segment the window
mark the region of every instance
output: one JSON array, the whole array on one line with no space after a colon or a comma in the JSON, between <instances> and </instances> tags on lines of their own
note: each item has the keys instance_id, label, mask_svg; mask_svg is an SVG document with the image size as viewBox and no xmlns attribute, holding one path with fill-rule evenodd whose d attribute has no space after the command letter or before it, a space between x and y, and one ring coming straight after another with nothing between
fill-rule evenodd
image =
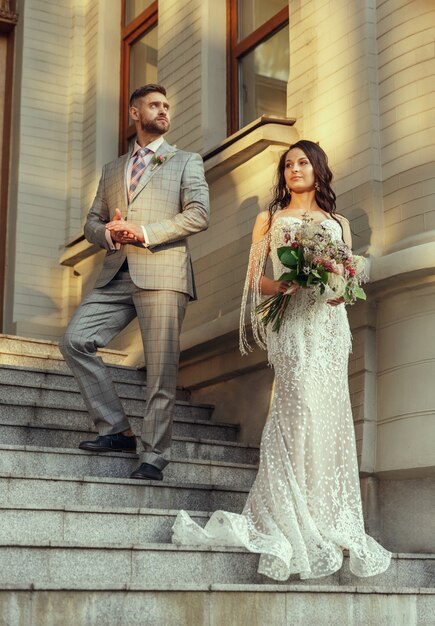
<instances>
[{"instance_id":1,"label":"window","mask_svg":"<svg viewBox=\"0 0 435 626\"><path fill-rule=\"evenodd\" d=\"M147 0L122 0L121 75L120 102L120 135L119 148L120 154L125 153L135 136L135 129L130 120L128 102L130 94L137 88L147 83L157 83L157 30L158 2Z\"/></svg>"},{"instance_id":2,"label":"window","mask_svg":"<svg viewBox=\"0 0 435 626\"><path fill-rule=\"evenodd\" d=\"M289 69L289 19L288 0L227 0L229 29L228 34L228 69L227 102L228 132L231 134L263 114L286 116L286 94Z\"/></svg>"}]
</instances>

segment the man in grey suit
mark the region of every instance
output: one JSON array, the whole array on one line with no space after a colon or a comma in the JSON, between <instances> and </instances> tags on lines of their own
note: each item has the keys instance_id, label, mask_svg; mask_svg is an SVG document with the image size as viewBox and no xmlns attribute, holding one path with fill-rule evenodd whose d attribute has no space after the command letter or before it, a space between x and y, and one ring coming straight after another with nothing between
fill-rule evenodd
<instances>
[{"instance_id":1,"label":"man in grey suit","mask_svg":"<svg viewBox=\"0 0 435 626\"><path fill-rule=\"evenodd\" d=\"M145 85L134 92L130 99L130 114L136 128L137 140L132 150L104 167L95 199L87 217L84 231L87 240L107 250L103 267L93 290L83 301L75 313L60 343L60 349L77 380L88 410L99 432L95 440L81 442L79 448L94 452L116 451L136 452L136 440L110 377L101 359L96 356L97 349L104 347L137 315L145 353L147 382L147 402L141 437L143 448L139 467L131 474L131 478L162 480L162 469L169 463L179 354L179 338L188 300L197 298L187 237L208 228L209 214L209 201L202 160L198 154L186 152L169 145L163 138L170 125L169 105L164 87L157 85Z\"/></svg>"}]
</instances>

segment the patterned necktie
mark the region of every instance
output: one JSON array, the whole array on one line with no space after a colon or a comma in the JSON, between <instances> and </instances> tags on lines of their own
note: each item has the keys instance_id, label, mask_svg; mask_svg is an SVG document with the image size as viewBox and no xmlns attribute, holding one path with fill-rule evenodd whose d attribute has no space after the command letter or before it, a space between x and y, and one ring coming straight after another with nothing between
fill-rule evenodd
<instances>
[{"instance_id":1,"label":"patterned necktie","mask_svg":"<svg viewBox=\"0 0 435 626\"><path fill-rule=\"evenodd\" d=\"M142 175L145 168L144 157L151 151L147 148L140 148L136 154L132 165L130 183L128 194L129 201L131 200L132 196L140 181Z\"/></svg>"}]
</instances>

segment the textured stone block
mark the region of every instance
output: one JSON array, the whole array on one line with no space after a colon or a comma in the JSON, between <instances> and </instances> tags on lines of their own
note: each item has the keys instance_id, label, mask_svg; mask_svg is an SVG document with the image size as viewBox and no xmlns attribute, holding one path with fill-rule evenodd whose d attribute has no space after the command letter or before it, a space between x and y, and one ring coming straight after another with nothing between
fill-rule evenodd
<instances>
[{"instance_id":1,"label":"textured stone block","mask_svg":"<svg viewBox=\"0 0 435 626\"><path fill-rule=\"evenodd\" d=\"M29 476L35 475L80 477L85 476L102 476L127 478L138 465L138 458L136 454L122 453L105 453L95 454L73 449L8 446L0 446L0 473L7 474ZM165 480L170 481L198 484L208 484L244 487L250 487L254 481L257 471L255 466L226 463L217 461L199 460L180 460L174 459L164 470Z\"/></svg>"},{"instance_id":2,"label":"textured stone block","mask_svg":"<svg viewBox=\"0 0 435 626\"><path fill-rule=\"evenodd\" d=\"M156 543L170 543L172 533L171 529L177 514L176 510L163 510L124 508L102 510L97 507L70 507L66 510L44 509L10 509L1 511L0 543L49 542L69 542L112 546L122 544L126 539L133 544ZM204 525L209 515L205 513L191 514L197 523Z\"/></svg>"},{"instance_id":3,"label":"textured stone block","mask_svg":"<svg viewBox=\"0 0 435 626\"><path fill-rule=\"evenodd\" d=\"M117 507L138 508L145 507L163 509L179 509L203 511L212 511L220 509L237 512L241 512L247 497L248 488L223 487L204 485L187 485L165 482L159 483L122 479L95 477L78 479L63 477L26 477L9 475L0 477L0 506L9 507L27 507L31 506L42 507L67 507L72 504L93 507Z\"/></svg>"},{"instance_id":4,"label":"textured stone block","mask_svg":"<svg viewBox=\"0 0 435 626\"><path fill-rule=\"evenodd\" d=\"M55 428L51 426L24 424L7 424L5 419L0 418L0 426L2 434L2 443L7 445L47 447L52 448L71 448L76 449L81 441L96 438L96 433L87 429L74 429L64 426ZM234 442L221 442L217 440L205 440L182 437L174 435L172 446L172 458L212 460L245 464L257 464L259 457L259 449ZM220 430L216 426L215 431ZM135 432L139 436L140 432Z\"/></svg>"}]
</instances>

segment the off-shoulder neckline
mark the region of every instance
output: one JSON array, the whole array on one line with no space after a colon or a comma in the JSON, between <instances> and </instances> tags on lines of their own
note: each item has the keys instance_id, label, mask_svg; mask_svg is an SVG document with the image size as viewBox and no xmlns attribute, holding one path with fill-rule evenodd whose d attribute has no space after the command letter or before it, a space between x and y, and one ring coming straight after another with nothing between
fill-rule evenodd
<instances>
[{"instance_id":1,"label":"off-shoulder neckline","mask_svg":"<svg viewBox=\"0 0 435 626\"><path fill-rule=\"evenodd\" d=\"M295 216L287 215L283 215L279 216L279 214L275 219L273 223L275 223L279 220L292 219L301 222L305 221L303 219ZM319 222L311 222L311 224L316 225L321 225L325 223L326 222L332 222L336 223L339 225L341 224L336 220L332 218L325 218L325 219Z\"/></svg>"}]
</instances>

